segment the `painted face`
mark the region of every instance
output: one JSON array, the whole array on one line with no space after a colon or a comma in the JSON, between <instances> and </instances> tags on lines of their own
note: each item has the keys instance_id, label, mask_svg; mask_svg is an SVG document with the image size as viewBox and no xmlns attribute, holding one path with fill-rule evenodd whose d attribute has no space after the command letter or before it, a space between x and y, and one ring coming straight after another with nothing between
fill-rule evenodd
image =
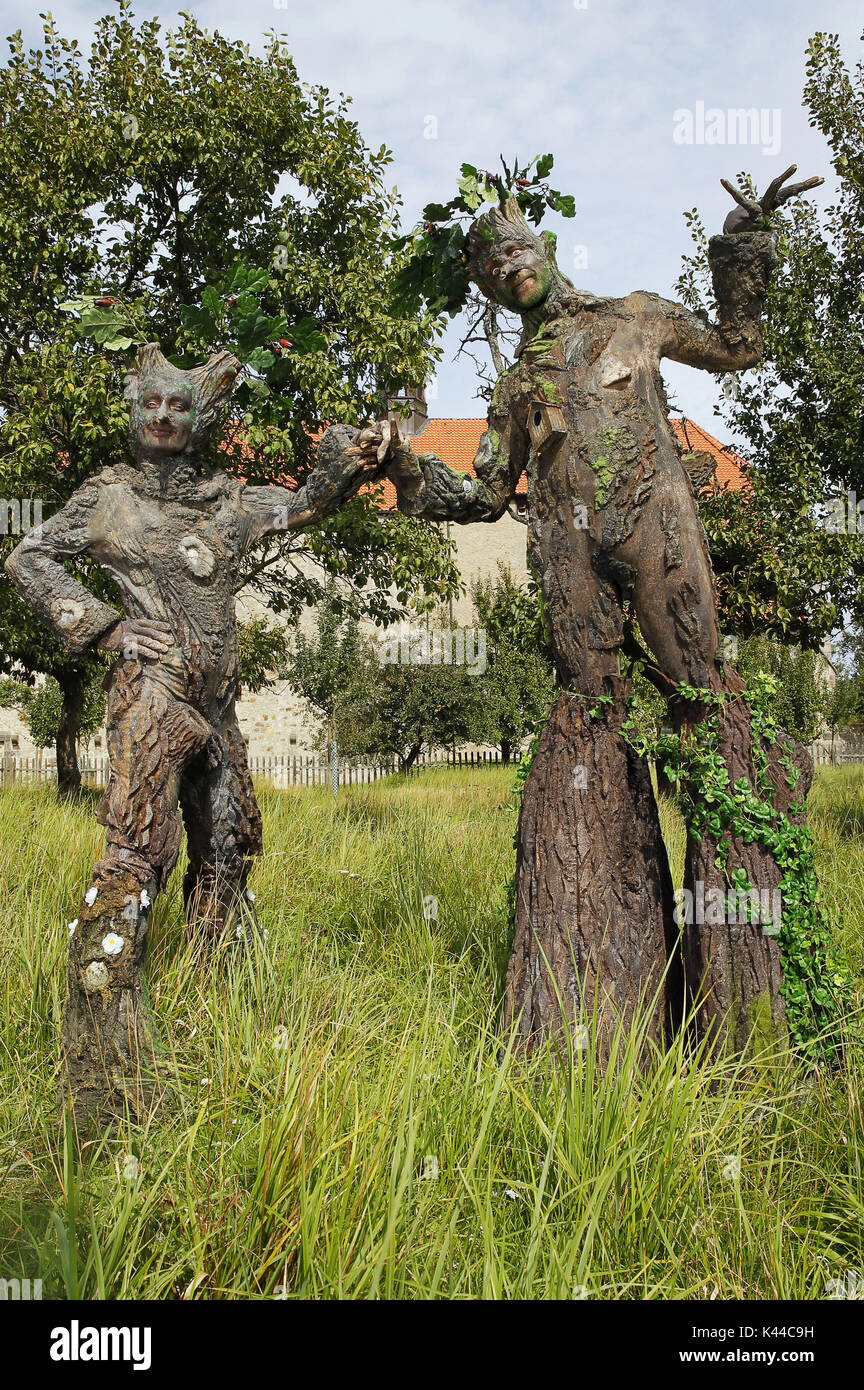
<instances>
[{"instance_id":1,"label":"painted face","mask_svg":"<svg viewBox=\"0 0 864 1390\"><path fill-rule=\"evenodd\" d=\"M496 244L488 254L483 271L483 278L495 298L504 306L521 312L539 305L548 293L551 282L551 270L548 264L534 249L514 240L505 240Z\"/></svg>"},{"instance_id":2,"label":"painted face","mask_svg":"<svg viewBox=\"0 0 864 1390\"><path fill-rule=\"evenodd\" d=\"M148 451L169 454L180 453L188 443L194 421L194 409L191 393L175 379L150 377L140 383L136 408L136 425L139 444Z\"/></svg>"}]
</instances>

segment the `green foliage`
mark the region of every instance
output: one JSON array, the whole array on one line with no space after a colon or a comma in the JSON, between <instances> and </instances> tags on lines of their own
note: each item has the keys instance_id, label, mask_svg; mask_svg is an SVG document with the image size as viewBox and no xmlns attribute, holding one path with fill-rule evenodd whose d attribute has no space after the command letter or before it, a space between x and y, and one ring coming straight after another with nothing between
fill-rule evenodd
<instances>
[{"instance_id":1,"label":"green foliage","mask_svg":"<svg viewBox=\"0 0 864 1390\"><path fill-rule=\"evenodd\" d=\"M338 692L337 735L344 752L399 757L403 766L410 766L422 751L470 742L498 744L508 759L547 712L556 690L546 635L542 599L535 582L520 586L503 564L496 580L480 581L474 587L474 625L485 633L486 670L415 659L420 626L413 629L409 662L381 662L372 644L362 637L355 620L325 604L319 611L319 637L312 643L301 637L290 669L293 684L308 700L322 686L328 692ZM437 637L452 626L441 614L430 616L430 630ZM329 702L317 695L312 705L331 719Z\"/></svg>"},{"instance_id":2,"label":"green foliage","mask_svg":"<svg viewBox=\"0 0 864 1390\"><path fill-rule=\"evenodd\" d=\"M56 740L60 724L63 706L63 693L56 679L48 675L39 685L29 685L22 681L8 678L0 679L0 705L19 710L27 725L30 736L37 747L44 748L52 746ZM105 667L104 662L89 669L85 684L83 705L79 731L85 741L105 723L106 695L103 685Z\"/></svg>"},{"instance_id":3,"label":"green foliage","mask_svg":"<svg viewBox=\"0 0 864 1390\"><path fill-rule=\"evenodd\" d=\"M477 741L498 744L506 761L522 744L526 737L546 715L556 693L556 685L546 629L543 602L539 587L532 577L526 587L517 582L508 566L499 561L497 579L478 580L472 589L475 610L474 623L486 632L486 671L478 677L482 692L481 715L476 735Z\"/></svg>"},{"instance_id":4,"label":"green foliage","mask_svg":"<svg viewBox=\"0 0 864 1390\"><path fill-rule=\"evenodd\" d=\"M770 852L781 871L782 916L778 940L783 967L782 992L790 1036L803 1054L815 1060L832 1057L839 1043L838 1018L852 1003L852 986L845 968L836 960L821 903L812 835L808 826L791 819L802 807L793 800L788 817L775 808L765 744L774 745L781 733L767 705L775 689L772 676L756 675L750 690L734 697L681 683L677 688L680 698L708 706L709 712L695 728L685 732L668 732L647 740L630 722L622 726L636 752L654 758L678 791L679 803L690 835L697 840L709 835L717 848L717 867L723 869L729 890L747 894L753 889L743 868L730 872L727 867L731 837L758 843ZM720 723L724 707L733 698L747 702L752 733L756 789L744 777L733 783L720 746ZM787 741L780 760L792 790L801 775L793 763L794 745Z\"/></svg>"},{"instance_id":5,"label":"green foliage","mask_svg":"<svg viewBox=\"0 0 864 1390\"><path fill-rule=\"evenodd\" d=\"M127 414L120 395L124 360L137 342L155 339L174 360L187 365L218 346L234 345L247 365L220 462L252 483L302 483L313 461L314 433L326 421L356 422L378 412L388 396L426 379L438 349L429 348L431 319L392 311L392 281L406 257L392 240L400 202L384 183L390 152L366 148L346 100L300 82L284 40L272 35L260 59L244 45L203 30L188 12L167 32L156 18L136 23L129 0L121 0L115 13L98 20L89 56L45 18L41 48L26 52L19 32L9 39L9 60L0 71L0 103L15 118L0 123L0 240L0 496L42 497L46 517L89 477L127 454ZM447 597L458 584L447 540L419 518L382 519L366 497L310 535L282 534L261 545L245 576L276 609L293 615L322 594L328 574L344 574L358 607L380 620L399 612L409 593L426 603ZM29 616L0 570L0 664L25 676L64 668L60 646ZM76 567L94 593L116 603L116 591L95 566ZM312 557L312 578L296 579L298 560ZM2 538L0 561L16 542Z\"/></svg>"},{"instance_id":6,"label":"green foliage","mask_svg":"<svg viewBox=\"0 0 864 1390\"><path fill-rule=\"evenodd\" d=\"M363 723L377 672L372 646L361 632L356 618L341 601L336 586L330 583L316 611L316 628L314 634L308 636L298 628L289 649L282 671L298 694L303 698L320 721L319 742L324 743L335 738L342 752L348 755L363 752Z\"/></svg>"},{"instance_id":7,"label":"green foliage","mask_svg":"<svg viewBox=\"0 0 864 1390\"><path fill-rule=\"evenodd\" d=\"M323 601L329 580L336 577L347 608L383 626L409 611L428 612L444 599L457 596L461 586L453 541L434 526L396 511L381 512L383 484L368 493L355 498L295 542L283 547L282 555L292 563L274 570L270 556L278 541L263 546L250 568L249 577L255 583L260 570L265 569L268 605L276 612L298 613L301 607ZM304 557L314 563L300 571L295 559L302 545Z\"/></svg>"},{"instance_id":8,"label":"green foliage","mask_svg":"<svg viewBox=\"0 0 864 1390\"><path fill-rule=\"evenodd\" d=\"M833 737L840 729L860 722L864 713L862 702L862 692L858 681L839 674L833 688L828 695L825 708L825 723Z\"/></svg>"},{"instance_id":9,"label":"green foliage","mask_svg":"<svg viewBox=\"0 0 864 1390\"><path fill-rule=\"evenodd\" d=\"M763 672L773 677L773 684L765 689L765 704L772 720L792 738L806 746L813 742L822 727L831 697L831 693L819 654L799 647L780 643L765 635L754 635L739 644L738 657L735 664L746 686L752 686Z\"/></svg>"},{"instance_id":10,"label":"green foliage","mask_svg":"<svg viewBox=\"0 0 864 1390\"><path fill-rule=\"evenodd\" d=\"M836 685L826 713L827 726L833 731L846 724L860 724L864 719L864 627L859 623L852 623L836 644L837 676Z\"/></svg>"},{"instance_id":11,"label":"green foliage","mask_svg":"<svg viewBox=\"0 0 864 1390\"><path fill-rule=\"evenodd\" d=\"M8 409L0 425L0 495L41 499L43 515L49 517L92 472L95 460L106 463L126 448L127 414L114 388L113 365L105 358L81 347L73 326L61 316L56 338L12 359L0 388L0 400L6 399ZM37 674L53 677L66 671L69 664L59 645L20 598L17 589L0 564L0 673L15 675L30 685ZM120 606L116 587L103 571L88 563L77 570L97 597ZM93 652L79 663L99 682L104 674L104 658ZM0 562L19 540L14 536L0 538Z\"/></svg>"},{"instance_id":12,"label":"green foliage","mask_svg":"<svg viewBox=\"0 0 864 1390\"><path fill-rule=\"evenodd\" d=\"M819 654L797 646L784 644L769 636L755 634L739 642L737 658L732 663L748 687L765 673L773 679L764 689L764 699L772 720L797 742L808 745L816 738L827 716L832 697L827 671ZM672 723L668 702L645 676L642 662L634 667L630 713L641 735L651 739L658 734L663 726Z\"/></svg>"},{"instance_id":13,"label":"green foliage","mask_svg":"<svg viewBox=\"0 0 864 1390\"><path fill-rule=\"evenodd\" d=\"M366 750L383 756L396 755L403 769L410 767L421 752L482 740L483 698L482 678L471 673L465 665L380 664L365 730Z\"/></svg>"},{"instance_id":14,"label":"green foliage","mask_svg":"<svg viewBox=\"0 0 864 1390\"><path fill-rule=\"evenodd\" d=\"M717 575L724 630L742 635L761 632L817 650L844 612L861 607L864 576L864 533L833 534L825 528L825 511L833 498L864 495L864 232L864 66L847 69L837 36L817 32L808 43L804 97L811 123L826 139L840 192L823 215L811 203L793 199L774 219L778 228L780 264L772 279L765 318L765 360L759 368L725 384L728 392L720 410L726 423L747 440L749 488L736 492L721 492L699 503ZM695 309L710 309L705 233L695 209L686 215L697 248L678 281L679 293Z\"/></svg>"},{"instance_id":15,"label":"green foliage","mask_svg":"<svg viewBox=\"0 0 864 1390\"><path fill-rule=\"evenodd\" d=\"M472 673L465 665L422 663L383 662L375 644L363 633L355 616L332 586L316 611L316 632L312 637L298 631L283 673L319 718L318 740L320 745L335 737L342 753L348 756L398 757L403 768L411 767L422 751L480 740L484 700L483 677ZM412 627L415 649L421 627Z\"/></svg>"},{"instance_id":16,"label":"green foliage","mask_svg":"<svg viewBox=\"0 0 864 1390\"><path fill-rule=\"evenodd\" d=\"M272 685L280 670L284 669L289 656L290 638L285 628L271 622L267 616L261 615L238 625L238 640L240 679L244 691L255 693Z\"/></svg>"}]
</instances>

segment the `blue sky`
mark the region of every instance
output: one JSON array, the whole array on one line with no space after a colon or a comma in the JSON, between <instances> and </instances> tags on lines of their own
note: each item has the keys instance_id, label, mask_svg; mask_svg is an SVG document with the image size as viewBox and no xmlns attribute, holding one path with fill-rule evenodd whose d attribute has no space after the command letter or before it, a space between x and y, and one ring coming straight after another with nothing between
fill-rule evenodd
<instances>
[{"instance_id":1,"label":"blue sky","mask_svg":"<svg viewBox=\"0 0 864 1390\"><path fill-rule=\"evenodd\" d=\"M552 184L576 197L577 216L568 222L553 214L543 223L559 233L559 262L577 284L599 293L622 294L641 287L670 296L689 242L682 211L698 206L710 231L719 230L731 202L718 181L747 169L761 188L788 163L798 163L800 176L830 173L824 140L809 127L801 102L806 42L815 29L841 33L848 62L858 62L864 8L851 0L823 0L817 7L800 0L693 0L651 4L634 0L406 0L243 0L195 0L187 5L201 24L260 50L269 29L287 34L300 77L352 96L355 119L369 145L384 143L393 151L392 181L403 195L406 226L413 223L425 202L451 197L461 161L492 168L500 151L524 159L549 150L556 156ZM471 364L451 361L458 338L453 327L429 413L458 416L482 414ZM724 432L712 413L717 392L712 377L674 363L663 369L676 408L715 432ZM96 17L108 9L108 0L60 0L51 10L64 33L86 43ZM38 7L20 0L2 0L3 34L20 27L27 41L39 39ZM763 129L755 142L742 142L725 113L743 108L762 112ZM177 9L140 2L135 7L139 19L157 14L167 27L177 20ZM694 119L693 144L675 140L686 132L682 110ZM830 182L814 196L824 206L830 199ZM706 141L698 142L701 109L707 122Z\"/></svg>"}]
</instances>

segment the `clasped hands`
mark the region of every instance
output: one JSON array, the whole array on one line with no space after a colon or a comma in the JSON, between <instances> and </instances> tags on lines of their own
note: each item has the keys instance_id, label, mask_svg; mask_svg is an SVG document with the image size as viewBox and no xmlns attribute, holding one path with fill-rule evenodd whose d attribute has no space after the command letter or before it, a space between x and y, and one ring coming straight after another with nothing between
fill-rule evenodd
<instances>
[{"instance_id":1,"label":"clasped hands","mask_svg":"<svg viewBox=\"0 0 864 1390\"><path fill-rule=\"evenodd\" d=\"M423 474L408 437L401 432L396 422L391 420L365 426L359 433L354 447L347 450L347 454L358 458L369 470L372 477L388 476L402 495L412 496L423 486Z\"/></svg>"}]
</instances>

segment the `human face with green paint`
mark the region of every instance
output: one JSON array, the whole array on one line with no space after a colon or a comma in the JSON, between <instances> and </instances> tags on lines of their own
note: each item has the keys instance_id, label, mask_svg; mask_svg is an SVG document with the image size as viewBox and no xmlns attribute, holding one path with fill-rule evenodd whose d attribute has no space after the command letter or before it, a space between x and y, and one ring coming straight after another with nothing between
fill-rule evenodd
<instances>
[{"instance_id":1,"label":"human face with green paint","mask_svg":"<svg viewBox=\"0 0 864 1390\"><path fill-rule=\"evenodd\" d=\"M194 406L191 392L179 377L158 375L146 378L141 384L136 407L137 440L141 449L150 454L176 454L182 452L189 441L194 422Z\"/></svg>"},{"instance_id":2,"label":"human face with green paint","mask_svg":"<svg viewBox=\"0 0 864 1390\"><path fill-rule=\"evenodd\" d=\"M524 312L541 304L549 292L552 276L551 268L546 260L537 250L514 237L500 240L491 247L485 259L482 272L484 288L503 306L517 312Z\"/></svg>"}]
</instances>

